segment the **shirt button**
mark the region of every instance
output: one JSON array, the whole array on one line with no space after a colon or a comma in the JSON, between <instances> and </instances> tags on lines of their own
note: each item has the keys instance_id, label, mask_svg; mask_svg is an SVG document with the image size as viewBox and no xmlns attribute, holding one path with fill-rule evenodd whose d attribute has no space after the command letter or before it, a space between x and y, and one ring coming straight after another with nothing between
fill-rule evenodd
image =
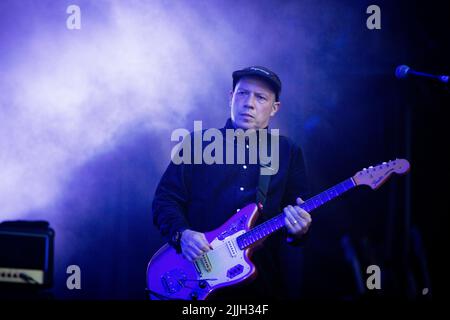
<instances>
[{"instance_id":1,"label":"shirt button","mask_svg":"<svg viewBox=\"0 0 450 320\"><path fill-rule=\"evenodd\" d=\"M240 187L240 191L244 191L244 187Z\"/></svg>"},{"instance_id":2,"label":"shirt button","mask_svg":"<svg viewBox=\"0 0 450 320\"><path fill-rule=\"evenodd\" d=\"M247 169L247 166L245 165L242 166L244 167L242 168Z\"/></svg>"},{"instance_id":3,"label":"shirt button","mask_svg":"<svg viewBox=\"0 0 450 320\"><path fill-rule=\"evenodd\" d=\"M247 144L246 143L246 148L249 149L249 145Z\"/></svg>"}]
</instances>

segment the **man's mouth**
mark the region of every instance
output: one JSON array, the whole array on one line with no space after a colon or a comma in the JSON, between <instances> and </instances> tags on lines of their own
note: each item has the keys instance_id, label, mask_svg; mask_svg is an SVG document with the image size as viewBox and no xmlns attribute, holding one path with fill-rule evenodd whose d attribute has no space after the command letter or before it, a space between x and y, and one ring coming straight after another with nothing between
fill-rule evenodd
<instances>
[{"instance_id":1,"label":"man's mouth","mask_svg":"<svg viewBox=\"0 0 450 320\"><path fill-rule=\"evenodd\" d=\"M253 120L254 116L253 115L246 113L241 113L241 116L247 118L252 118Z\"/></svg>"}]
</instances>

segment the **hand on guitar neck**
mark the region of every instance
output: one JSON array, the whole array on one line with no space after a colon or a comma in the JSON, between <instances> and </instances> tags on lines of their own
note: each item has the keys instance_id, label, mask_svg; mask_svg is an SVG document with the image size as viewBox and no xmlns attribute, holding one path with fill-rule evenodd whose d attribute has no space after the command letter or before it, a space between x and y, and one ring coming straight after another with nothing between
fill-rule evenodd
<instances>
[{"instance_id":1,"label":"hand on guitar neck","mask_svg":"<svg viewBox=\"0 0 450 320\"><path fill-rule=\"evenodd\" d=\"M296 198L297 206L292 206L290 205L284 208L283 212L285 213L285 224L289 234L293 238L299 238L305 234L308 230L312 221L311 216L308 212L301 208L300 205L305 202L300 198Z\"/></svg>"}]
</instances>

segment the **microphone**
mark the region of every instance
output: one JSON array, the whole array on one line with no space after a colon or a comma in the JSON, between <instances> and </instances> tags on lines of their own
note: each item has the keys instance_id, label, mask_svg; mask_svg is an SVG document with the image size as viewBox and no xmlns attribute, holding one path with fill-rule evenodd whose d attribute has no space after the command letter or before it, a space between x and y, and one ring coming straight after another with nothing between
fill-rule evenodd
<instances>
[{"instance_id":1,"label":"microphone","mask_svg":"<svg viewBox=\"0 0 450 320\"><path fill-rule=\"evenodd\" d=\"M406 78L410 76L422 77L434 79L440 81L438 82L447 83L449 82L449 76L447 75L434 75L416 71L405 65L401 65L397 67L395 71L395 75L398 79L402 79Z\"/></svg>"}]
</instances>

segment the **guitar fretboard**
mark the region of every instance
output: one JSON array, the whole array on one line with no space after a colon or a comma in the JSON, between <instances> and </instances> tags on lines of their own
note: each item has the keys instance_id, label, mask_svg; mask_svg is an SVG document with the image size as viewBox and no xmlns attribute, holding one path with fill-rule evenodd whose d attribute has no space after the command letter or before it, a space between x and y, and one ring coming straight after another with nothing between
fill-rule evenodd
<instances>
[{"instance_id":1,"label":"guitar fretboard","mask_svg":"<svg viewBox=\"0 0 450 320\"><path fill-rule=\"evenodd\" d=\"M238 237L237 238L237 243L240 249L242 250L250 246L280 229L285 226L284 219L286 214L282 213L259 225ZM321 206L327 202L335 198L356 186L356 185L352 178L346 180L305 201L300 207L309 212Z\"/></svg>"}]
</instances>

